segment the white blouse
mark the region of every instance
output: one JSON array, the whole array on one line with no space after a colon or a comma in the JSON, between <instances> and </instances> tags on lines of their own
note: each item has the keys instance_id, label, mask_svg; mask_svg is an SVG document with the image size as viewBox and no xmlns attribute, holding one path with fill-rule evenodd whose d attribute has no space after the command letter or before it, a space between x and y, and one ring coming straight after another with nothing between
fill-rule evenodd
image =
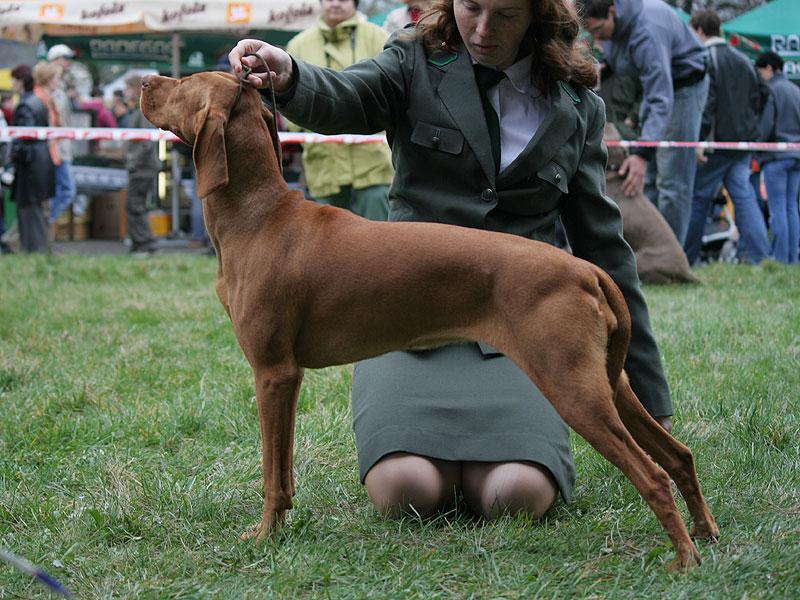
<instances>
[{"instance_id":1,"label":"white blouse","mask_svg":"<svg viewBox=\"0 0 800 600\"><path fill-rule=\"evenodd\" d=\"M500 123L501 154L500 171L506 169L525 148L535 134L550 109L550 103L546 95L537 89L531 81L531 68L534 55L530 54L504 70L507 77L497 85L488 90L488 99L498 115Z\"/></svg>"}]
</instances>

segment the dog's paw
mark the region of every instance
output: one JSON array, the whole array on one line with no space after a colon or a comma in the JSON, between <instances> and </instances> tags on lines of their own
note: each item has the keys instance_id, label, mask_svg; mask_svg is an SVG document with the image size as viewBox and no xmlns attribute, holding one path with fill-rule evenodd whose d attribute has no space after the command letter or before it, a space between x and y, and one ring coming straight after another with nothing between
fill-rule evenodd
<instances>
[{"instance_id":1,"label":"dog's paw","mask_svg":"<svg viewBox=\"0 0 800 600\"><path fill-rule=\"evenodd\" d=\"M701 560L700 555L696 548L692 544L692 546L679 552L675 559L667 567L670 572L676 572L681 573L697 567L701 564Z\"/></svg>"},{"instance_id":2,"label":"dog's paw","mask_svg":"<svg viewBox=\"0 0 800 600\"><path fill-rule=\"evenodd\" d=\"M720 536L720 531L715 523L710 523L712 524L697 525L693 528L690 534L693 539L702 539L709 543L718 543Z\"/></svg>"},{"instance_id":3,"label":"dog's paw","mask_svg":"<svg viewBox=\"0 0 800 600\"><path fill-rule=\"evenodd\" d=\"M253 540L257 542L263 541L278 531L285 522L286 511L278 511L262 518L262 520L251 527L240 535L240 540Z\"/></svg>"},{"instance_id":4,"label":"dog's paw","mask_svg":"<svg viewBox=\"0 0 800 600\"><path fill-rule=\"evenodd\" d=\"M261 534L261 522L255 524L244 532L240 534L240 538L242 541L253 540L258 541L265 538Z\"/></svg>"},{"instance_id":5,"label":"dog's paw","mask_svg":"<svg viewBox=\"0 0 800 600\"><path fill-rule=\"evenodd\" d=\"M249 529L244 532L240 535L240 539L244 541L251 540L256 542L260 542L265 540L277 532L278 526L273 526L269 527L265 526L261 523L257 523Z\"/></svg>"}]
</instances>

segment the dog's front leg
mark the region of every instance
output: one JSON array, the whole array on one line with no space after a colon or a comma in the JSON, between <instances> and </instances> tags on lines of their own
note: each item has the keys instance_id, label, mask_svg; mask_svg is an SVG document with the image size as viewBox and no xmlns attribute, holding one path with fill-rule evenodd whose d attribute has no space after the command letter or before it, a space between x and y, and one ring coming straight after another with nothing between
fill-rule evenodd
<instances>
[{"instance_id":1,"label":"dog's front leg","mask_svg":"<svg viewBox=\"0 0 800 600\"><path fill-rule=\"evenodd\" d=\"M291 362L263 368L254 368L256 389L256 395L262 438L262 459L264 502L261 522L252 529L242 535L243 539L254 538L260 541L283 524L287 510L291 509L294 486L292 470L292 460L296 404L303 375L302 370Z\"/></svg>"}]
</instances>

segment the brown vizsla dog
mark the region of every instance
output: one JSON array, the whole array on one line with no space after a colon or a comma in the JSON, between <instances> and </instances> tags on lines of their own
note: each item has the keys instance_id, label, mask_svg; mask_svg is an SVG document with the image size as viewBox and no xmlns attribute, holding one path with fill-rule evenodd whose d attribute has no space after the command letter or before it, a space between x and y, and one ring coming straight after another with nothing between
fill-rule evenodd
<instances>
[{"instance_id":1,"label":"brown vizsla dog","mask_svg":"<svg viewBox=\"0 0 800 600\"><path fill-rule=\"evenodd\" d=\"M644 282L656 284L685 283L698 283L699 281L693 273L683 249L669 225L654 204L642 192L632 197L626 197L622 190L623 178L616 173L626 156L625 148L617 146L608 148L608 167L606 173L606 193L619 205L623 220L623 236L635 253L639 278ZM621 136L613 123L606 123L604 135L604 140L620 140Z\"/></svg>"},{"instance_id":2,"label":"brown vizsla dog","mask_svg":"<svg viewBox=\"0 0 800 600\"><path fill-rule=\"evenodd\" d=\"M701 560L675 504L668 479L674 479L695 522L694 537L717 539L719 531L701 492L690 450L670 436L644 409L632 391L623 368L630 337L630 319L622 293L603 270L551 246L514 236L440 224L371 222L343 210L306 201L301 192L290 190L281 176L273 140L274 122L256 90L241 85L232 74L205 72L179 80L156 76L145 77L140 107L154 125L173 132L193 148L199 195L203 198L207 226L218 255L217 293L231 319L238 340L253 370L262 437L264 498L262 521L244 536L262 539L283 522L295 491L292 469L296 401L305 369L348 363L394 350L429 347L460 340L480 340L491 344L513 359L541 389L565 421L629 478L657 516L677 551L673 566L682 570Z\"/></svg>"}]
</instances>

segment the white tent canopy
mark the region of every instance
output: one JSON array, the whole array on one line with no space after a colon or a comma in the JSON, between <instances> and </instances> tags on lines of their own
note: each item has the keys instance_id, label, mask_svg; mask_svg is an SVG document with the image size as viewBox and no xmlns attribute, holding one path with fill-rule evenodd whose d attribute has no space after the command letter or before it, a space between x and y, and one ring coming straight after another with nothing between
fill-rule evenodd
<instances>
[{"instance_id":1,"label":"white tent canopy","mask_svg":"<svg viewBox=\"0 0 800 600\"><path fill-rule=\"evenodd\" d=\"M110 27L123 25L140 24L153 31L169 31L235 29L280 29L301 30L314 23L318 12L318 2L314 0L255 0L251 2L208 0L189 2L165 2L161 0L116 0L105 2L94 0L63 0L41 1L20 0L13 2L0 4L0 22L4 26L32 24L83 26L88 27Z\"/></svg>"}]
</instances>

